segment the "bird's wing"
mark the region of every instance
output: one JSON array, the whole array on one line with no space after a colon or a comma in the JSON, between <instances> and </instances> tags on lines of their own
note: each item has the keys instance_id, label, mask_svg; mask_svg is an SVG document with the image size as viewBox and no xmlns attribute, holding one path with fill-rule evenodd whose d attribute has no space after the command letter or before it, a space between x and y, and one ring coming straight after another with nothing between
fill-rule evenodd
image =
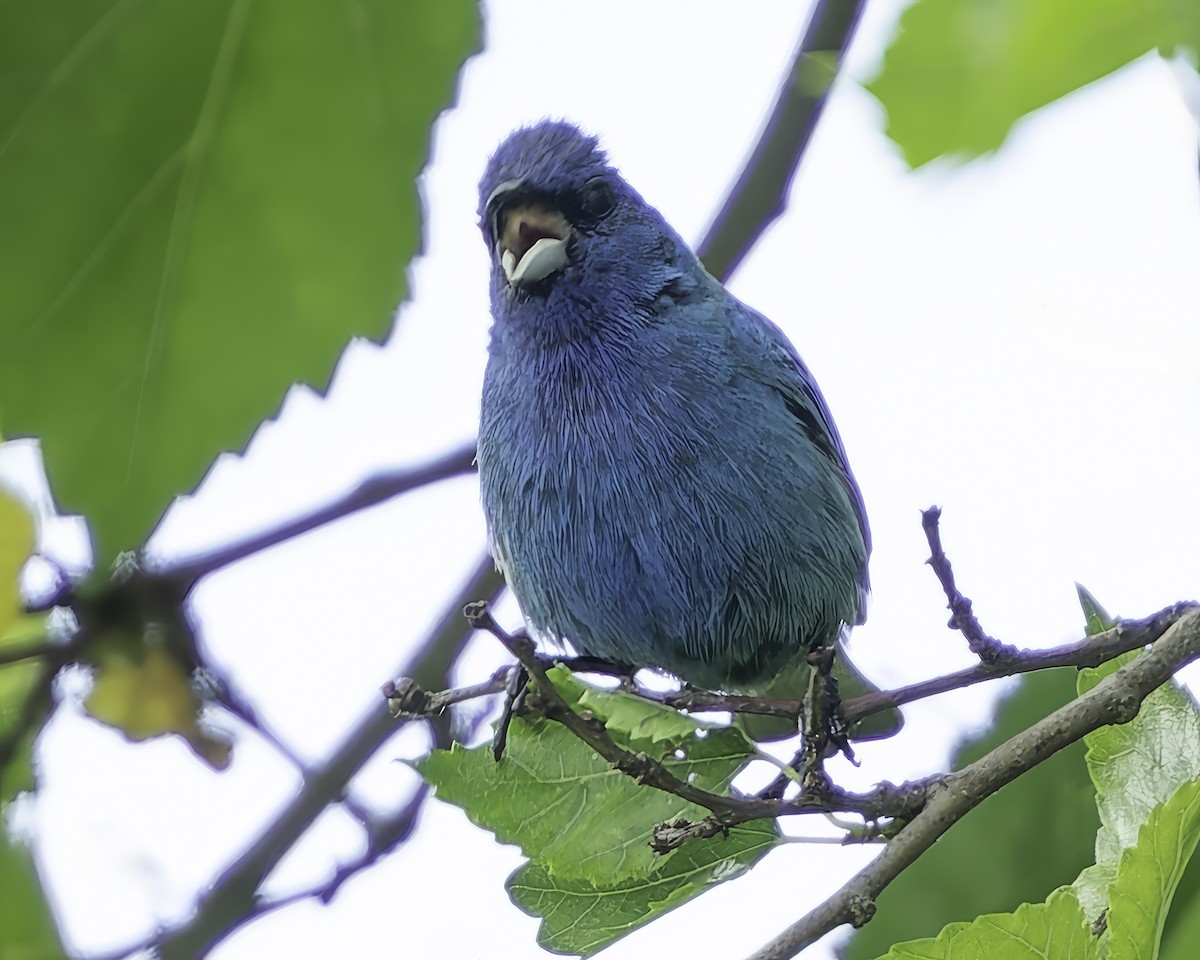
<instances>
[{"instance_id":1,"label":"bird's wing","mask_svg":"<svg viewBox=\"0 0 1200 960\"><path fill-rule=\"evenodd\" d=\"M861 492L851 471L843 444L826 402L819 389L813 376L791 342L771 320L735 300L738 316L735 321L771 356L777 359L778 381L775 385L783 396L786 405L813 444L833 465L844 486L859 525L867 556L871 553L871 535ZM863 587L867 586L865 569L863 570Z\"/></svg>"}]
</instances>

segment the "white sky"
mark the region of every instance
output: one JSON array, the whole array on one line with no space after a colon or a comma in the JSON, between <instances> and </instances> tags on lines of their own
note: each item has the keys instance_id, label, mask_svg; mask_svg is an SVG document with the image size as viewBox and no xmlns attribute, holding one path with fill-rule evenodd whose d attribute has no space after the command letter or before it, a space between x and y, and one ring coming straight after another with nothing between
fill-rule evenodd
<instances>
[{"instance_id":1,"label":"white sky","mask_svg":"<svg viewBox=\"0 0 1200 960\"><path fill-rule=\"evenodd\" d=\"M832 407L865 495L875 537L872 619L855 636L856 659L884 686L929 676L970 662L961 638L945 629L944 601L928 568L918 509L941 503L946 547L986 629L1005 640L1032 646L1064 642L1081 628L1073 581L1083 581L1113 612L1136 617L1199 592L1200 344L1196 128L1167 65L1148 59L1022 122L995 159L909 174L882 132L882 108L849 79L869 77L894 25L899 3L875 0L791 195L790 208L734 278L732 291L783 326L815 372ZM437 124L433 165L426 177L428 255L412 268L413 296L386 348L357 344L344 355L327 400L294 390L279 420L261 428L245 458L223 458L194 500L179 504L152 543L160 553L189 553L325 501L381 467L422 460L473 436L488 327L486 254L474 224L475 183L489 152L512 127L549 115L570 117L600 135L624 174L687 238L698 239L753 141L803 21L791 2L664 4L497 0L488 5L487 52L466 67L458 106ZM473 477L370 511L215 576L195 594L205 644L285 740L310 761L327 755L435 617L481 553L485 536ZM68 706L40 742L44 789L21 820L31 823L70 943L89 952L121 946L185 915L194 892L223 868L298 787L289 765L251 735L241 736L231 772L213 776L173 740L133 749ZM213 953L219 959L380 955L537 958L536 922L511 907L501 885L520 857L470 825L458 810L430 802L415 840L344 888L331 907L296 906L249 926ZM870 851L794 845L775 851L760 866L610 948L612 960L703 943L705 955L739 957L761 945L861 866ZM911 708L901 737L862 749L863 769L846 775L847 785L916 776L943 765L952 739L986 719L993 697L979 688ZM362 842L352 820L329 813L269 883L279 893L322 880ZM382 809L405 800L414 776L394 759L420 755L425 737L407 732L387 747L356 784L357 794ZM480 680L503 660L491 640L477 638L461 676ZM22 469L10 451L0 468Z\"/></svg>"}]
</instances>

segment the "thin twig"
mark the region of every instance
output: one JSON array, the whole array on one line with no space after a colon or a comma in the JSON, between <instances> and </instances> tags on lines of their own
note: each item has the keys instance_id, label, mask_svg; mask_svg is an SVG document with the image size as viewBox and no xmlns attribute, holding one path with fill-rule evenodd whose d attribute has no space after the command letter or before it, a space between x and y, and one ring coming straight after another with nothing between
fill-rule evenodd
<instances>
[{"instance_id":1,"label":"thin twig","mask_svg":"<svg viewBox=\"0 0 1200 960\"><path fill-rule=\"evenodd\" d=\"M659 762L643 753L634 754L616 743L599 720L582 716L571 708L547 677L545 665L526 636L509 634L493 619L484 602L467 604L464 613L475 628L486 631L497 637L529 673L537 688L536 707L548 718L562 724L616 769L640 783L671 794L710 811L712 815L703 822L709 825L697 830L712 830L709 835L752 820L811 813L838 812L856 813L869 820L891 817L911 817L922 806L929 781L919 781L898 786L884 783L865 793L853 793L836 788L826 780L806 784L806 791L794 799L715 794L675 777ZM664 842L661 851L671 848Z\"/></svg>"},{"instance_id":2,"label":"thin twig","mask_svg":"<svg viewBox=\"0 0 1200 960\"><path fill-rule=\"evenodd\" d=\"M400 729L382 699L354 727L326 763L308 773L301 790L272 823L213 884L187 922L161 936L155 945L162 960L197 960L255 916L259 888L267 876L326 807L340 799L351 779L388 739ZM471 632L462 625L460 609L466 599L482 596L495 597L503 586L490 557L479 562L470 580L408 664L398 672L414 675L420 683L430 686L444 684L447 672Z\"/></svg>"},{"instance_id":3,"label":"thin twig","mask_svg":"<svg viewBox=\"0 0 1200 960\"><path fill-rule=\"evenodd\" d=\"M1123 620L1111 629L1061 646L1038 650L1016 648L1012 658L992 664L981 664L891 690L880 690L841 702L842 720L851 725L867 717L929 697L981 683L1059 667L1097 667L1112 658L1155 642L1173 623L1199 606L1190 601L1178 603L1138 620ZM681 690L649 690L640 686L624 689L632 696L690 713L745 713L798 720L804 701L728 695L686 686ZM404 677L385 686L384 694L392 699L393 714L409 713L429 716L452 704L502 693L512 667L503 667L483 683L430 693L416 687L416 694L402 690L414 682ZM568 656L553 661L574 671L577 659ZM421 696L430 698L430 707L422 706ZM406 706L407 696L417 698Z\"/></svg>"},{"instance_id":4,"label":"thin twig","mask_svg":"<svg viewBox=\"0 0 1200 960\"><path fill-rule=\"evenodd\" d=\"M939 524L941 515L940 507L933 506L922 512L922 523L932 555L926 562L931 566L943 588L952 615L949 626L960 631L968 641L969 648L985 663L993 663L1016 655L1016 649L989 636L973 613L971 601L958 590L951 565L941 545Z\"/></svg>"},{"instance_id":5,"label":"thin twig","mask_svg":"<svg viewBox=\"0 0 1200 960\"><path fill-rule=\"evenodd\" d=\"M798 796L785 800L781 791L764 791L754 796L712 794L683 783L650 757L629 753L613 741L602 724L572 711L545 676L545 659L537 655L527 637L506 634L482 604L471 604L466 612L474 625L500 638L547 693L535 702L549 718L562 723L614 767L639 781L708 809L712 815L697 821L677 820L654 827L652 845L661 853L693 840L721 835L733 826L753 820L818 813L855 813L870 823L911 820L922 810L928 794L946 779L938 775L896 786L885 782L865 793L844 792L821 777L808 776ZM847 724L913 700L1012 674L1052 668L1097 666L1125 652L1155 643L1182 618L1200 613L1200 605L1181 602L1142 620L1123 622L1109 631L1049 650L1020 652L1016 660L986 664L887 693L875 693L844 702L843 710ZM448 704L501 692L512 668L504 668L483 684L429 694L405 679L389 685L393 708L414 715L436 715ZM662 703L663 695L636 689L628 692ZM803 706L800 701L778 701L791 704L791 716ZM720 699L717 694L700 698L706 703ZM724 708L736 713L737 704L726 704Z\"/></svg>"},{"instance_id":6,"label":"thin twig","mask_svg":"<svg viewBox=\"0 0 1200 960\"><path fill-rule=\"evenodd\" d=\"M751 956L750 960L787 960L842 924L862 926L873 916L877 896L955 823L993 793L1044 760L1102 726L1125 723L1136 716L1145 697L1171 678L1178 669L1200 657L1200 610L1190 609L1145 653L1099 683L1094 688L1017 735L962 770L944 777L941 785L931 786L925 807L889 843L882 853L833 895Z\"/></svg>"},{"instance_id":7,"label":"thin twig","mask_svg":"<svg viewBox=\"0 0 1200 960\"><path fill-rule=\"evenodd\" d=\"M696 251L711 274L724 281L731 275L769 225L783 213L790 185L823 109L867 0L817 0L791 67L753 151Z\"/></svg>"},{"instance_id":8,"label":"thin twig","mask_svg":"<svg viewBox=\"0 0 1200 960\"><path fill-rule=\"evenodd\" d=\"M498 694L504 692L515 667L510 665L499 668L488 680L477 684L430 693L425 691L411 678L405 677L390 681L384 685L383 692L393 717L414 716L436 716L452 705L470 700Z\"/></svg>"},{"instance_id":9,"label":"thin twig","mask_svg":"<svg viewBox=\"0 0 1200 960\"><path fill-rule=\"evenodd\" d=\"M1176 621L1199 606L1194 602L1181 602L1142 619L1124 621L1104 632L1052 648L1036 650L1017 649L1011 659L982 664L889 691L879 691L843 701L841 709L843 722L852 725L867 717L915 701L989 681L1047 669L1095 667L1122 654L1152 644ZM797 720L804 704L801 700L761 698L722 694L688 687L673 691L654 691L636 685L624 691L650 702L693 713L714 712L777 716ZM404 677L384 686L394 714L435 715L448 705L502 693L513 666L500 668L490 679L478 684L431 693L412 687L413 681ZM577 658L555 658L555 662L573 670L578 664Z\"/></svg>"},{"instance_id":10,"label":"thin twig","mask_svg":"<svg viewBox=\"0 0 1200 960\"><path fill-rule=\"evenodd\" d=\"M166 565L150 574L191 586L202 577L226 566L362 510L379 504L420 487L469 473L474 470L475 444L470 444L421 466L377 475L366 480L348 494L307 514L245 539L183 561Z\"/></svg>"},{"instance_id":11,"label":"thin twig","mask_svg":"<svg viewBox=\"0 0 1200 960\"><path fill-rule=\"evenodd\" d=\"M1186 614L1197 609L1197 603L1186 602L1176 604L1141 620L1121 621L1116 627L1078 641L1043 650L1010 649L1014 652L992 663L983 662L963 670L889 691L878 691L845 701L842 706L843 717L848 724L904 704L979 683L1029 672L1062 667L1082 668L1095 667L1124 653L1147 646L1160 638L1165 631Z\"/></svg>"},{"instance_id":12,"label":"thin twig","mask_svg":"<svg viewBox=\"0 0 1200 960\"><path fill-rule=\"evenodd\" d=\"M260 900L254 907L252 920L270 912L306 899L315 899L323 903L329 903L345 883L363 870L372 866L382 857L409 838L416 825L421 810L429 792L427 786L422 785L404 806L394 814L384 818L369 818L363 822L368 831L368 843L366 851L352 860L338 866L330 880L316 886L271 900Z\"/></svg>"},{"instance_id":13,"label":"thin twig","mask_svg":"<svg viewBox=\"0 0 1200 960\"><path fill-rule=\"evenodd\" d=\"M549 718L561 723L615 768L641 782L673 794L719 814L733 813L736 806L731 799L707 792L675 777L661 764L644 754L633 754L616 744L599 721L586 719L571 708L547 677L545 666L527 636L508 634L492 617L485 603L471 603L463 611L474 628L486 631L497 637L524 667L537 687L539 709Z\"/></svg>"},{"instance_id":14,"label":"thin twig","mask_svg":"<svg viewBox=\"0 0 1200 960\"><path fill-rule=\"evenodd\" d=\"M382 819L372 819L356 808L355 815L368 831L368 848L362 855L346 863L339 865L329 880L315 886L267 900L257 900L239 925L262 918L269 914L307 900L314 899L325 904L331 902L343 885L363 870L372 866L383 856L408 839L415 827L423 804L428 795L428 788L423 785L395 815ZM146 948L143 943L120 952L99 957L90 957L89 960L118 960ZM343 801L345 807L355 806L347 801Z\"/></svg>"},{"instance_id":15,"label":"thin twig","mask_svg":"<svg viewBox=\"0 0 1200 960\"><path fill-rule=\"evenodd\" d=\"M256 733L299 771L303 773L304 763L291 747L264 721L250 703L235 690L227 678L220 674L214 674L211 667L205 667L203 672L208 674L213 682L212 701L245 724Z\"/></svg>"}]
</instances>

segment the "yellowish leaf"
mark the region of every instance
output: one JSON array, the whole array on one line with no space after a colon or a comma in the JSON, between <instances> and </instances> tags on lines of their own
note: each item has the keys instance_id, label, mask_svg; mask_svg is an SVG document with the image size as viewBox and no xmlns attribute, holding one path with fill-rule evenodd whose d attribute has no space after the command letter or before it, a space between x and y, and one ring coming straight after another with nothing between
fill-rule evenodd
<instances>
[{"instance_id":1,"label":"yellowish leaf","mask_svg":"<svg viewBox=\"0 0 1200 960\"><path fill-rule=\"evenodd\" d=\"M97 665L93 689L85 704L87 710L98 720L119 729L130 739L138 741L172 733L182 736L196 754L217 769L226 768L230 758L230 745L201 727L198 717L202 704L193 688L187 670L161 646L149 646L139 662L120 651L107 652Z\"/></svg>"},{"instance_id":2,"label":"yellowish leaf","mask_svg":"<svg viewBox=\"0 0 1200 960\"><path fill-rule=\"evenodd\" d=\"M36 533L34 520L24 503L0 486L0 637L4 636L10 626L21 616L23 607L19 589L19 573L34 549L36 542Z\"/></svg>"}]
</instances>

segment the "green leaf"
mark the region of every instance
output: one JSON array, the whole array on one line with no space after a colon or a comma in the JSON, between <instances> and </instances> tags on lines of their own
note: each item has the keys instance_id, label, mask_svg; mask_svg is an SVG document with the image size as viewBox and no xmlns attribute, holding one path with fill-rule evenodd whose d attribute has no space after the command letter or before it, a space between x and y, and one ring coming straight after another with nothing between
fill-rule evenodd
<instances>
[{"instance_id":1,"label":"green leaf","mask_svg":"<svg viewBox=\"0 0 1200 960\"><path fill-rule=\"evenodd\" d=\"M1023 901L1038 902L1093 861L1097 819L1092 785L1085 766L1083 744L1074 744L1043 762L974 809L879 896L876 917L849 940L843 956L855 960L878 956L895 943L934 935L951 921L965 921L985 913L1007 911ZM1071 671L1045 671L1027 675L1013 694L1000 705L994 728L958 749L951 768L959 770L1073 698L1076 679Z\"/></svg>"},{"instance_id":2,"label":"green leaf","mask_svg":"<svg viewBox=\"0 0 1200 960\"><path fill-rule=\"evenodd\" d=\"M84 704L88 712L99 721L122 731L127 738L135 742L169 734L179 734L197 755L216 770L226 769L231 759L231 746L228 740L205 727L201 720L203 703L193 686L187 667L162 644L148 645L130 654L127 638L109 635L95 644L94 654L98 660L92 689Z\"/></svg>"},{"instance_id":3,"label":"green leaf","mask_svg":"<svg viewBox=\"0 0 1200 960\"><path fill-rule=\"evenodd\" d=\"M1098 942L1091 934L1081 908L1070 888L1064 887L1053 892L1044 904L1021 904L1013 913L984 915L969 923L950 924L935 938L896 944L883 956L888 960L965 960L970 957L992 960L1091 960L1100 956Z\"/></svg>"},{"instance_id":4,"label":"green leaf","mask_svg":"<svg viewBox=\"0 0 1200 960\"><path fill-rule=\"evenodd\" d=\"M1071 887L1063 887L1053 893L1044 904L1022 904L1014 913L983 916L973 922L949 924L936 938L897 944L885 955L890 960L954 960L969 957L986 957L990 960L1047 960L1083 960L1104 955L1110 960L1151 960L1157 956L1160 937L1175 890L1200 838L1200 780L1182 786L1167 802L1155 808L1139 832L1136 844L1123 852L1109 892L1104 942L1093 936L1086 916Z\"/></svg>"},{"instance_id":5,"label":"green leaf","mask_svg":"<svg viewBox=\"0 0 1200 960\"><path fill-rule=\"evenodd\" d=\"M880 74L867 85L888 111L888 134L900 145L909 164L914 168L943 155L968 158L999 148L1019 118L1102 77L1156 48L1170 54L1178 44L1200 51L1200 6L1189 0L920 0L902 14L899 34L886 53Z\"/></svg>"},{"instance_id":6,"label":"green leaf","mask_svg":"<svg viewBox=\"0 0 1200 960\"><path fill-rule=\"evenodd\" d=\"M662 757L672 752L676 747L694 737L701 731L724 732L728 727L702 722L674 709L669 709L636 696L618 695L583 683L564 671L557 670L552 674L557 684L567 685L578 698L577 708L588 711L603 721L610 732L620 731L625 738L624 744L628 749ZM745 738L740 736L730 739L735 749L750 748Z\"/></svg>"},{"instance_id":7,"label":"green leaf","mask_svg":"<svg viewBox=\"0 0 1200 960\"><path fill-rule=\"evenodd\" d=\"M1159 956L1161 960L1194 960L1196 943L1200 943L1200 858L1193 856L1186 869L1173 897L1171 909L1166 919Z\"/></svg>"},{"instance_id":8,"label":"green leaf","mask_svg":"<svg viewBox=\"0 0 1200 960\"><path fill-rule=\"evenodd\" d=\"M143 541L174 496L194 488L219 451L239 450L295 381L325 387L336 357L352 336L382 337L405 293L404 266L420 246L419 209L414 179L426 158L430 123L451 98L459 64L478 44L478 9L473 0L382 0L290 2L286 0L76 0L70 3L5 0L0 43L0 257L6 272L0 291L0 400L10 434L40 436L50 483L62 508L88 517L101 563Z\"/></svg>"},{"instance_id":9,"label":"green leaf","mask_svg":"<svg viewBox=\"0 0 1200 960\"><path fill-rule=\"evenodd\" d=\"M30 856L24 846L8 837L0 825L0 890L4 891L0 899L0 952L6 960L47 960L67 957L59 940L53 918Z\"/></svg>"},{"instance_id":10,"label":"green leaf","mask_svg":"<svg viewBox=\"0 0 1200 960\"><path fill-rule=\"evenodd\" d=\"M21 501L0 487L0 651L10 655L44 636L44 617L25 616L19 586L19 574L36 545L34 519ZM0 744L7 744L12 737L20 738L0 772L0 806L17 793L33 786L30 746L39 722L33 730L21 733L27 700L43 676L44 667L38 658L26 658L0 665Z\"/></svg>"},{"instance_id":11,"label":"green leaf","mask_svg":"<svg viewBox=\"0 0 1200 960\"><path fill-rule=\"evenodd\" d=\"M1076 582L1077 595L1085 618L1085 632L1087 636L1094 636L1113 628L1117 625L1117 621L1099 602L1088 589Z\"/></svg>"},{"instance_id":12,"label":"green leaf","mask_svg":"<svg viewBox=\"0 0 1200 960\"><path fill-rule=\"evenodd\" d=\"M22 660L0 666L0 744L8 744L15 737L16 741L6 764L0 769L0 805L12 799L17 793L34 788L32 761L32 744L44 721L42 716L28 729L22 729L25 722L26 704L45 677L45 666L38 660Z\"/></svg>"},{"instance_id":13,"label":"green leaf","mask_svg":"<svg viewBox=\"0 0 1200 960\"><path fill-rule=\"evenodd\" d=\"M1172 681L1147 696L1137 716L1129 723L1100 728L1086 737L1088 769L1095 787L1101 826L1095 841L1095 865L1084 870L1074 884L1077 894L1089 917L1096 919L1108 904L1108 889L1115 878L1122 853L1137 843L1139 831L1157 805L1166 802L1182 785L1200 777L1200 714L1192 697ZM1094 669L1080 670L1078 681L1079 693L1085 692L1140 654L1134 651Z\"/></svg>"},{"instance_id":14,"label":"green leaf","mask_svg":"<svg viewBox=\"0 0 1200 960\"><path fill-rule=\"evenodd\" d=\"M757 822L732 828L727 837L693 843L661 856L648 847L653 825L678 818L701 819L708 811L636 782L615 770L561 725L537 717L513 719L504 760L496 764L489 745L435 752L417 765L442 800L462 807L473 822L494 833L500 842L517 844L530 861L509 879L509 893L520 908L543 918L538 942L553 951L589 955L718 882L737 876L769 850L779 839L773 823ZM752 756L752 744L730 728L709 728L667 709L623 694L595 690L561 670L553 670L554 683L570 704L605 721L609 734L622 746L661 759L672 773L710 791L723 791Z\"/></svg>"},{"instance_id":15,"label":"green leaf","mask_svg":"<svg viewBox=\"0 0 1200 960\"><path fill-rule=\"evenodd\" d=\"M581 878L554 876L541 864L533 861L514 872L507 885L513 902L528 913L543 918L537 942L551 952L591 956L640 926L695 897L713 885L739 876L778 841L770 827L750 825L732 829L730 839L706 842L732 849L726 858L714 861L714 853L703 843L691 843L665 856L663 869L641 880L630 877L616 878L610 883L593 883Z\"/></svg>"},{"instance_id":16,"label":"green leaf","mask_svg":"<svg viewBox=\"0 0 1200 960\"><path fill-rule=\"evenodd\" d=\"M1139 832L1136 845L1123 852L1114 881L1108 891L1107 925L1109 960L1149 960L1158 956L1162 933L1175 891L1200 839L1200 779L1186 784L1176 791L1166 803L1155 808Z\"/></svg>"}]
</instances>

